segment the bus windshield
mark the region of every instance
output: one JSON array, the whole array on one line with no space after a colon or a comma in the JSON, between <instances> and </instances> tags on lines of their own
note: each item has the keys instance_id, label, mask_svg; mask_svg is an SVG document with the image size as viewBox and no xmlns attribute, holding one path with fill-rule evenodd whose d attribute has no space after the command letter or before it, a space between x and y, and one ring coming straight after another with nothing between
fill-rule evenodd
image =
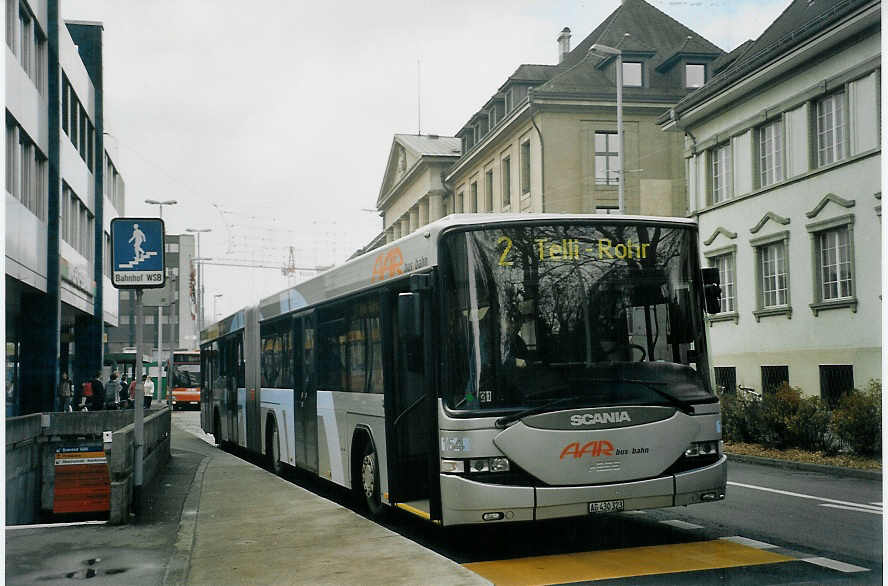
<instances>
[{"instance_id":1,"label":"bus windshield","mask_svg":"<svg viewBox=\"0 0 888 586\"><path fill-rule=\"evenodd\" d=\"M695 229L672 225L615 221L509 226L448 232L442 244L447 329L443 397L449 410L515 410L630 405L662 405L685 409L694 403L715 401L710 382Z\"/></svg>"},{"instance_id":2,"label":"bus windshield","mask_svg":"<svg viewBox=\"0 0 888 586\"><path fill-rule=\"evenodd\" d=\"M176 353L173 358L173 386L179 388L192 388L199 387L201 383L200 376L200 355L197 353Z\"/></svg>"}]
</instances>

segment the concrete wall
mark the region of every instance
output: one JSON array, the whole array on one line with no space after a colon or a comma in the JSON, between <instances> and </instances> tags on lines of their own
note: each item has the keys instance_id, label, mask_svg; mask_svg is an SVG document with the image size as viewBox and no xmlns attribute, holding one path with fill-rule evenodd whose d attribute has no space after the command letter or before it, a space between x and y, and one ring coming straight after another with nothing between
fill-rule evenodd
<instances>
[{"instance_id":1,"label":"concrete wall","mask_svg":"<svg viewBox=\"0 0 888 586\"><path fill-rule=\"evenodd\" d=\"M40 506L41 462L41 414L6 419L6 524L11 525L28 524L39 518Z\"/></svg>"},{"instance_id":2,"label":"concrete wall","mask_svg":"<svg viewBox=\"0 0 888 586\"><path fill-rule=\"evenodd\" d=\"M52 511L54 502L55 447L61 443L69 443L74 439L102 440L103 431L112 431L112 441L104 444L111 479L111 509L109 513L109 523L116 524L128 522L132 506L134 453L134 437L133 410L37 414L6 419L6 518L9 525L34 523ZM148 485L170 459L170 440L171 412L164 408L149 413L144 422L144 434L143 485Z\"/></svg>"}]
</instances>

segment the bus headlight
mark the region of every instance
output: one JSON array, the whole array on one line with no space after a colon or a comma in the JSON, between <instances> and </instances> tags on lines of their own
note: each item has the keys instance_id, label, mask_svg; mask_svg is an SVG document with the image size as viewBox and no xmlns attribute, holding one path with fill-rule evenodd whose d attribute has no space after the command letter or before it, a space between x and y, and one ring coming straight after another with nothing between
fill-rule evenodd
<instances>
[{"instance_id":1,"label":"bus headlight","mask_svg":"<svg viewBox=\"0 0 888 586\"><path fill-rule=\"evenodd\" d=\"M482 473L487 473L506 472L510 471L510 463L508 459L504 457L494 457L490 458L475 458L466 460L450 459L441 459L441 473L454 473L459 474L468 472L469 474Z\"/></svg>"},{"instance_id":2,"label":"bus headlight","mask_svg":"<svg viewBox=\"0 0 888 586\"><path fill-rule=\"evenodd\" d=\"M686 450L684 455L687 457L706 456L718 454L719 448L719 443L716 439L712 441L692 442L687 450Z\"/></svg>"},{"instance_id":3,"label":"bus headlight","mask_svg":"<svg viewBox=\"0 0 888 586\"><path fill-rule=\"evenodd\" d=\"M442 473L465 473L465 460L460 460L442 459L441 462L441 469L440 469Z\"/></svg>"}]
</instances>

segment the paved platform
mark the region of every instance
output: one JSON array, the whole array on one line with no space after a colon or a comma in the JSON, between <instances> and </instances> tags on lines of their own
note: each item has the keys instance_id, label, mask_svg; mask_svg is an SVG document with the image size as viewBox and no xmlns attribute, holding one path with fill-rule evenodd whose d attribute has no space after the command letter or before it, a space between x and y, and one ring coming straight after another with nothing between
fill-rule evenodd
<instances>
[{"instance_id":1,"label":"paved platform","mask_svg":"<svg viewBox=\"0 0 888 586\"><path fill-rule=\"evenodd\" d=\"M485 579L444 557L347 509L277 476L256 465L221 450L178 426L174 420L172 432L172 459L162 474L147 488L143 512L128 525L112 526L103 523L6 528L6 584L51 584L89 578L91 584L216 584L490 584Z\"/></svg>"}]
</instances>

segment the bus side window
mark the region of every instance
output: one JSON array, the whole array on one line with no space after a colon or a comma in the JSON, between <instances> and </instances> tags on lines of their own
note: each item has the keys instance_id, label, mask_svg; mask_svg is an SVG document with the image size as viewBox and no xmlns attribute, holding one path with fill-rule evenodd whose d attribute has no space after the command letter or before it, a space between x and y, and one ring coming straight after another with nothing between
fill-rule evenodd
<instances>
[{"instance_id":1,"label":"bus side window","mask_svg":"<svg viewBox=\"0 0 888 586\"><path fill-rule=\"evenodd\" d=\"M307 393L313 392L313 378L315 339L315 331L310 322L310 318L306 318L303 339L302 366L302 389Z\"/></svg>"}]
</instances>

